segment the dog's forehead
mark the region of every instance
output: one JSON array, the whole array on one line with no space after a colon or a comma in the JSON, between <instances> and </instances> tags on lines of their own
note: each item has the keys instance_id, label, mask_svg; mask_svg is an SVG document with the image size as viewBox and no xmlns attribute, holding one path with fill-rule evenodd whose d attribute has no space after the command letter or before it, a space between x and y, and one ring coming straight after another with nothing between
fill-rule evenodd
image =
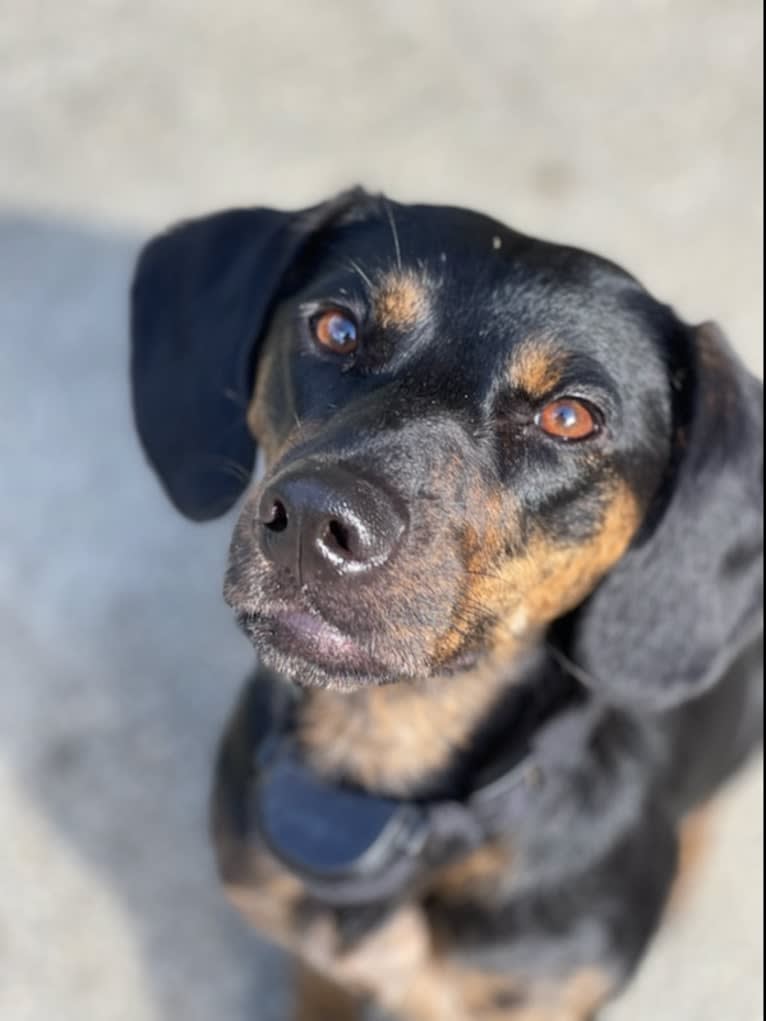
<instances>
[{"instance_id":1,"label":"dog's forehead","mask_svg":"<svg viewBox=\"0 0 766 1021\"><path fill-rule=\"evenodd\" d=\"M594 277L633 280L624 270L604 258L585 250L532 237L482 213L456 207L425 205L407 205L387 202L365 216L331 226L326 232L324 252L357 258L378 269L398 270L404 274L427 270L448 279L456 275L473 278L476 283L490 285L497 281L525 274L549 285L593 285Z\"/></svg>"},{"instance_id":2,"label":"dog's forehead","mask_svg":"<svg viewBox=\"0 0 766 1021\"><path fill-rule=\"evenodd\" d=\"M518 357L523 363L519 371L538 388L557 370L549 365L570 353L584 354L620 372L643 347L652 347L640 315L630 308L630 297L649 298L633 277L611 262L586 251L529 237L481 213L450 207L387 203L369 215L331 229L324 238L310 292L319 298L326 287L342 293L361 288L376 325L401 334L429 335L440 348L440 357L459 359L464 371L474 362L494 371L514 371L511 363ZM633 353L626 360L621 353L624 349Z\"/></svg>"}]
</instances>

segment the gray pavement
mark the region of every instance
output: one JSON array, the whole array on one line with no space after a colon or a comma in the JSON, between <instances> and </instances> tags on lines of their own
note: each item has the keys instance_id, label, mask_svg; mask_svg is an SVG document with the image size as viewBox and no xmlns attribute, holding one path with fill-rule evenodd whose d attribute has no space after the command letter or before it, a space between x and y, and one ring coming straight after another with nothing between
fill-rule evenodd
<instances>
[{"instance_id":1,"label":"gray pavement","mask_svg":"<svg viewBox=\"0 0 766 1021\"><path fill-rule=\"evenodd\" d=\"M534 4L433 2L221 2L84 0L76 5L10 1L0 11L0 821L0 1017L5 1021L286 1021L289 976L280 957L242 927L219 900L204 834L205 790L214 740L251 658L219 597L230 520L198 528L173 515L142 462L131 431L125 369L125 287L137 244L148 231L175 217L225 204L264 202L298 206L357 180L398 197L478 205L531 232L580 243L621 260L689 318L717 317L756 372L762 367L761 16L757 2L545 0ZM756 762L723 798L709 854L685 911L669 924L632 990L610 1014L610 1021L753 1021L762 1017L762 769Z\"/></svg>"}]
</instances>

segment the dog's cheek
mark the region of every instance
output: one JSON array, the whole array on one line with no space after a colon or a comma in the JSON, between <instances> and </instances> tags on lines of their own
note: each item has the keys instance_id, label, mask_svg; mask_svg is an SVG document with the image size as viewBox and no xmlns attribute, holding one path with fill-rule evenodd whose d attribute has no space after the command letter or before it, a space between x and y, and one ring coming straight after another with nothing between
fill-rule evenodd
<instances>
[{"instance_id":1,"label":"dog's cheek","mask_svg":"<svg viewBox=\"0 0 766 1021\"><path fill-rule=\"evenodd\" d=\"M493 569L490 558L473 561L466 597L467 607L479 607L495 620L491 644L497 649L523 641L575 607L590 594L598 583L626 552L640 524L640 510L635 496L625 483L618 482L603 497L600 518L586 538L563 542L555 532L532 532L525 549L508 556ZM507 543L512 546L513 536L506 536Z\"/></svg>"},{"instance_id":2,"label":"dog's cheek","mask_svg":"<svg viewBox=\"0 0 766 1021\"><path fill-rule=\"evenodd\" d=\"M509 567L509 588L519 578L517 590L523 594L511 611L519 618L511 623L519 631L544 627L573 609L589 595L599 582L626 552L640 524L640 511L635 496L627 485L620 482L608 496L599 525L589 538L570 546L559 547L546 536L532 543L526 563Z\"/></svg>"},{"instance_id":3,"label":"dog's cheek","mask_svg":"<svg viewBox=\"0 0 766 1021\"><path fill-rule=\"evenodd\" d=\"M489 491L478 482L474 482L466 490L464 511L465 521L460 528L456 545L460 566L460 576L448 626L435 637L431 653L434 664L439 665L446 663L463 649L480 637L480 629L496 616L498 570L506 549L513 543L518 544L520 531L520 506L510 495Z\"/></svg>"}]
</instances>

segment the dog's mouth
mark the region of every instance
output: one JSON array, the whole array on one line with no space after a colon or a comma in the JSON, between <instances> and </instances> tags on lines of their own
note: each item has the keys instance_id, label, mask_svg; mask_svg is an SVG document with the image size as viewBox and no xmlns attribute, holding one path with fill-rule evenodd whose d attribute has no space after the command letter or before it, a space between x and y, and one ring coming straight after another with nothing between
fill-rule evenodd
<instances>
[{"instance_id":1,"label":"dog's mouth","mask_svg":"<svg viewBox=\"0 0 766 1021\"><path fill-rule=\"evenodd\" d=\"M346 679L350 684L355 679L373 679L379 682L389 679L390 671L356 640L327 621L321 615L301 610L274 610L268 614L243 613L238 615L239 623L264 660L288 672L299 683L315 684L320 682L317 677L318 673Z\"/></svg>"},{"instance_id":2,"label":"dog's mouth","mask_svg":"<svg viewBox=\"0 0 766 1021\"><path fill-rule=\"evenodd\" d=\"M301 685L350 689L372 684L386 684L414 676L404 664L388 664L382 656L373 654L363 643L329 622L318 613L300 609L270 609L267 613L241 612L237 614L238 623L253 644L264 662ZM463 650L436 669L418 671L424 673L450 674L472 668L480 658L479 650Z\"/></svg>"}]
</instances>

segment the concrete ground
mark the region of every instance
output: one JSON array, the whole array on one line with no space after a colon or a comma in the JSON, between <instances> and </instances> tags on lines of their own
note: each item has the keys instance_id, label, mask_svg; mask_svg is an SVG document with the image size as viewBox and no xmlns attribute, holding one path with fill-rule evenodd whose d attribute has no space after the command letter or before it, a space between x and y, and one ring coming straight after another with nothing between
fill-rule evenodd
<instances>
[{"instance_id":1,"label":"concrete ground","mask_svg":"<svg viewBox=\"0 0 766 1021\"><path fill-rule=\"evenodd\" d=\"M0 1017L7 1021L212 1021L286 1021L288 981L282 960L243 929L218 897L204 834L205 791L214 740L251 657L219 597L230 520L198 528L173 515L142 462L131 430L126 383L125 288L137 244L147 232L182 214L240 202L302 205L356 180L399 197L472 203L532 232L591 246L624 262L689 318L717 317L754 368L761 369L761 12L756 0L545 0L524 4L446 0L297 0L279 5L247 0L82 1L76 4L9 0L0 15L0 821ZM723 800L711 851L684 914L668 926L632 990L609 1015L610 1021L755 1021L762 1016L762 772L754 763Z\"/></svg>"}]
</instances>

